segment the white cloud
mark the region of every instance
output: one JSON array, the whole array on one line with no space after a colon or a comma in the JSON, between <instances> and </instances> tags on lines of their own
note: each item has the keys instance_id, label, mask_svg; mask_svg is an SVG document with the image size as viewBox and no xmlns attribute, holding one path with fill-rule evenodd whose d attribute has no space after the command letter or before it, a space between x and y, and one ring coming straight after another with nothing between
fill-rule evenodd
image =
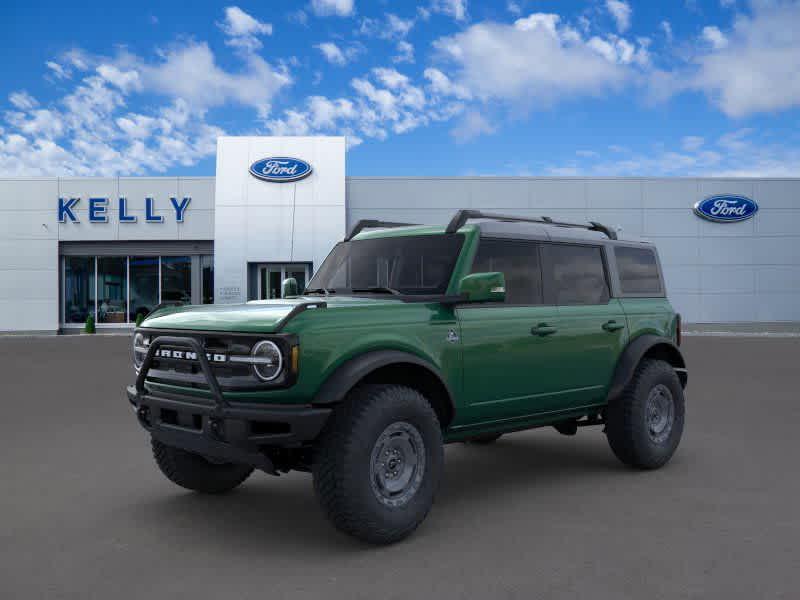
<instances>
[{"instance_id":1,"label":"white cloud","mask_svg":"<svg viewBox=\"0 0 800 600\"><path fill-rule=\"evenodd\" d=\"M455 76L448 76L472 95L482 100L506 100L518 105L529 106L533 104L548 105L562 98L599 94L620 87L631 74L629 63L636 62L637 51L630 42L616 36L587 42L577 30L561 22L559 15L535 13L510 25L489 22L476 24L457 34L437 40L434 44L442 59L455 65Z\"/></svg>"},{"instance_id":2,"label":"white cloud","mask_svg":"<svg viewBox=\"0 0 800 600\"><path fill-rule=\"evenodd\" d=\"M70 78L71 74L69 70L60 64L54 61L46 61L45 64L47 67L57 79L66 79Z\"/></svg>"},{"instance_id":3,"label":"white cloud","mask_svg":"<svg viewBox=\"0 0 800 600\"><path fill-rule=\"evenodd\" d=\"M14 107L21 110L29 110L38 105L38 101L25 91L12 92L9 96L9 100Z\"/></svg>"},{"instance_id":4,"label":"white cloud","mask_svg":"<svg viewBox=\"0 0 800 600\"><path fill-rule=\"evenodd\" d=\"M702 38L711 45L713 49L718 50L724 48L728 45L727 37L715 26L705 26L702 31Z\"/></svg>"},{"instance_id":5,"label":"white cloud","mask_svg":"<svg viewBox=\"0 0 800 600\"><path fill-rule=\"evenodd\" d=\"M241 68L236 72L221 68L207 44L191 41L159 51L154 61L121 51L114 57L99 57L74 48L51 62L75 79L61 78L60 86L72 85L62 97L44 106L26 92L15 92L8 100L14 108L3 115L8 130L0 130L0 175L128 175L163 172L177 165L191 165L215 152L216 138L225 133L222 129L206 122L207 110L213 107L234 104L250 107L262 118L268 118L272 97L292 82L285 69L273 67L252 52L240 53ZM146 110L132 111L127 107L138 95L146 95ZM47 65L55 75L59 70Z\"/></svg>"},{"instance_id":6,"label":"white cloud","mask_svg":"<svg viewBox=\"0 0 800 600\"><path fill-rule=\"evenodd\" d=\"M414 25L414 19L403 19L392 13L387 13L386 17L387 21L388 31L393 37L403 38L408 35L408 34Z\"/></svg>"},{"instance_id":7,"label":"white cloud","mask_svg":"<svg viewBox=\"0 0 800 600\"><path fill-rule=\"evenodd\" d=\"M324 42L313 46L321 51L324 57L328 62L337 66L343 66L354 60L362 51L362 47L357 45L352 45L343 49L333 42Z\"/></svg>"},{"instance_id":8,"label":"white cloud","mask_svg":"<svg viewBox=\"0 0 800 600\"><path fill-rule=\"evenodd\" d=\"M515 16L519 16L521 14L522 10L519 4L512 0L508 0L506 7L509 13Z\"/></svg>"},{"instance_id":9,"label":"white cloud","mask_svg":"<svg viewBox=\"0 0 800 600\"><path fill-rule=\"evenodd\" d=\"M416 22L414 18L404 19L392 13L386 13L383 19L368 17L361 18L358 31L360 35L388 40L400 40L405 38L414 26Z\"/></svg>"},{"instance_id":10,"label":"white cloud","mask_svg":"<svg viewBox=\"0 0 800 600\"><path fill-rule=\"evenodd\" d=\"M606 8L615 20L617 28L620 33L623 33L630 28L631 20L632 10L629 4L622 0L606 0Z\"/></svg>"},{"instance_id":11,"label":"white cloud","mask_svg":"<svg viewBox=\"0 0 800 600\"><path fill-rule=\"evenodd\" d=\"M476 110L471 110L464 114L457 125L451 130L451 134L457 142L464 143L482 135L489 135L495 133L496 129L481 113Z\"/></svg>"},{"instance_id":12,"label":"white cloud","mask_svg":"<svg viewBox=\"0 0 800 600\"><path fill-rule=\"evenodd\" d=\"M681 80L689 80L683 87L703 90L728 116L739 117L758 112L773 112L800 106L800 37L797 33L797 25L800 21L800 2L755 2L752 16L738 15L731 32L724 36L728 43L711 49L697 57L697 72L692 76L681 76Z\"/></svg>"},{"instance_id":13,"label":"white cloud","mask_svg":"<svg viewBox=\"0 0 800 600\"><path fill-rule=\"evenodd\" d=\"M354 12L354 4L353 0L311 0L311 9L314 14L318 16L338 16L342 17L351 16Z\"/></svg>"},{"instance_id":14,"label":"white cloud","mask_svg":"<svg viewBox=\"0 0 800 600\"><path fill-rule=\"evenodd\" d=\"M258 55L249 54L243 58L245 69L239 72L227 71L217 65L214 55L207 44L197 42L171 49L163 54L161 63L139 63L139 71L145 89L168 96L182 98L194 106L204 108L222 105L230 102L255 108L262 116L270 111L270 101L276 93L292 81L285 69L273 67Z\"/></svg>"},{"instance_id":15,"label":"white cloud","mask_svg":"<svg viewBox=\"0 0 800 600\"><path fill-rule=\"evenodd\" d=\"M471 93L463 86L453 83L448 76L438 69L434 68L427 68L424 72L424 76L429 82L429 87L434 94L445 96L451 96L462 100L466 100L472 97Z\"/></svg>"},{"instance_id":16,"label":"white cloud","mask_svg":"<svg viewBox=\"0 0 800 600\"><path fill-rule=\"evenodd\" d=\"M467 0L432 0L429 9L432 12L444 14L452 17L457 21L461 21L467 19Z\"/></svg>"},{"instance_id":17,"label":"white cloud","mask_svg":"<svg viewBox=\"0 0 800 600\"><path fill-rule=\"evenodd\" d=\"M705 142L704 138L699 136L686 136L682 138L681 143L683 150L690 152L695 152L703 146Z\"/></svg>"},{"instance_id":18,"label":"white cloud","mask_svg":"<svg viewBox=\"0 0 800 600\"><path fill-rule=\"evenodd\" d=\"M569 161L565 164L555 164L544 167L544 172L555 175L562 174L568 170L571 175L639 176L699 176L722 177L795 177L800 170L800 149L789 143L776 143L765 136L755 137L759 133L749 129L740 129L728 133L712 142L696 136L684 136L678 149L661 144L655 144L646 151L624 153L620 159L609 159L607 152L579 151L580 162Z\"/></svg>"},{"instance_id":19,"label":"white cloud","mask_svg":"<svg viewBox=\"0 0 800 600\"><path fill-rule=\"evenodd\" d=\"M273 26L269 23L265 23L260 21L236 6L230 6L225 8L225 19L217 25L229 38L225 43L231 46L241 48L252 51L262 48L262 43L257 37L263 35L271 35L273 31Z\"/></svg>"},{"instance_id":20,"label":"white cloud","mask_svg":"<svg viewBox=\"0 0 800 600\"><path fill-rule=\"evenodd\" d=\"M415 63L414 52L414 46L410 43L404 40L398 42L396 49L398 53L392 57L392 61L396 63Z\"/></svg>"},{"instance_id":21,"label":"white cloud","mask_svg":"<svg viewBox=\"0 0 800 600\"><path fill-rule=\"evenodd\" d=\"M666 39L667 43L672 43L673 39L673 32L672 27L670 21L664 20L660 22L660 27L663 32Z\"/></svg>"},{"instance_id":22,"label":"white cloud","mask_svg":"<svg viewBox=\"0 0 800 600\"><path fill-rule=\"evenodd\" d=\"M103 63L96 68L97 72L104 80L118 88L125 94L141 89L141 82L139 74L135 69L122 69L113 64Z\"/></svg>"},{"instance_id":23,"label":"white cloud","mask_svg":"<svg viewBox=\"0 0 800 600\"><path fill-rule=\"evenodd\" d=\"M350 84L355 94L350 98L331 99L323 96L308 97L301 108L284 110L280 117L266 121L265 126L270 133L280 135L334 134L347 136L349 148L359 144L366 138L381 140L386 139L390 133L401 134L426 125L431 122L448 120L463 110L463 104L444 99L413 84L408 76L390 67L380 67L371 70L368 74L353 79Z\"/></svg>"}]
</instances>

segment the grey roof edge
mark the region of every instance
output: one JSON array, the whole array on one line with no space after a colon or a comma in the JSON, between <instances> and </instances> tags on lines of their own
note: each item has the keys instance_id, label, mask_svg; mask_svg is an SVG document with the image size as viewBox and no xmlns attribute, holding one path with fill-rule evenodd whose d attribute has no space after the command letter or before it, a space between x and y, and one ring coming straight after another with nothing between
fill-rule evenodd
<instances>
[{"instance_id":1,"label":"grey roof edge","mask_svg":"<svg viewBox=\"0 0 800 600\"><path fill-rule=\"evenodd\" d=\"M345 181L400 181L404 180L423 181L450 181L454 180L471 181L564 181L568 182L613 181L645 182L650 181L675 181L686 182L690 181L707 182L770 182L774 181L789 182L800 182L800 177L727 177L699 176L564 176L409 176L371 176L345 175ZM45 181L68 180L130 179L195 180L216 180L216 175L182 175L168 176L162 175L118 176L9 176L0 175L0 181Z\"/></svg>"},{"instance_id":2,"label":"grey roof edge","mask_svg":"<svg viewBox=\"0 0 800 600\"><path fill-rule=\"evenodd\" d=\"M693 181L723 182L728 181L756 182L769 181L783 181L800 182L800 177L750 177L696 176L511 176L495 175L477 176L368 176L348 175L345 179L356 181L371 181L388 180L392 181L409 180L441 181L454 180L495 181L501 180L514 181L573 181L577 182L596 181L680 181L684 182Z\"/></svg>"}]
</instances>

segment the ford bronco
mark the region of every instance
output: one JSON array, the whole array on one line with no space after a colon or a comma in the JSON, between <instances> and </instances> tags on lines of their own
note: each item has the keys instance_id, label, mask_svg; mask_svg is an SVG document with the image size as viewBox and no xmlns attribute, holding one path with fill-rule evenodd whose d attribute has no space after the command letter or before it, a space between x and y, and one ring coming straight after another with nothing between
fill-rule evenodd
<instances>
[{"instance_id":1,"label":"ford bronco","mask_svg":"<svg viewBox=\"0 0 800 600\"><path fill-rule=\"evenodd\" d=\"M579 224L461 210L445 228L361 220L331 252L301 293L294 279L284 281L284 298L237 305L166 307L153 312L133 334L133 358L138 377L126 392L140 424L149 432L155 460L164 475L179 486L205 493L223 493L243 483L255 469L274 475L292 470L312 472L315 491L323 510L338 529L369 542L390 543L410 535L430 511L442 475L444 442L492 443L505 433L549 425L569 436L584 426L603 426L612 451L625 464L641 469L661 468L674 454L683 432L686 366L680 351L680 319L667 300L656 247L648 243L618 240L614 231L598 223Z\"/></svg>"}]
</instances>

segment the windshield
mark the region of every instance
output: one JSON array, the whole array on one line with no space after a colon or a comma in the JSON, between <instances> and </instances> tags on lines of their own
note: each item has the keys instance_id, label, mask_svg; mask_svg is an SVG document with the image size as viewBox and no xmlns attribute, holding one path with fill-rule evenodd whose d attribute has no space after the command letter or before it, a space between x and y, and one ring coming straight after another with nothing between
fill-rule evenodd
<instances>
[{"instance_id":1,"label":"windshield","mask_svg":"<svg viewBox=\"0 0 800 600\"><path fill-rule=\"evenodd\" d=\"M425 235L378 238L342 242L335 247L325 260L306 288L306 292L332 293L445 294L453 268L463 243L463 234L449 235Z\"/></svg>"}]
</instances>

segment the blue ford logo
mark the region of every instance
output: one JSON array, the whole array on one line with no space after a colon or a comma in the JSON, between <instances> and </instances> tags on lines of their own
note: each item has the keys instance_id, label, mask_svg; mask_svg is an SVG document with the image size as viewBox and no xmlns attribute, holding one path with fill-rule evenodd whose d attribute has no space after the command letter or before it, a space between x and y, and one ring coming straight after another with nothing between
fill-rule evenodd
<instances>
[{"instance_id":1,"label":"blue ford logo","mask_svg":"<svg viewBox=\"0 0 800 600\"><path fill-rule=\"evenodd\" d=\"M758 206L755 201L744 196L726 195L714 195L698 202L694 205L694 212L699 216L708 220L719 222L736 222L745 220L752 217L758 210Z\"/></svg>"},{"instance_id":2,"label":"blue ford logo","mask_svg":"<svg viewBox=\"0 0 800 600\"><path fill-rule=\"evenodd\" d=\"M251 174L257 178L267 181L274 182L291 182L303 179L311 174L312 168L310 164L300 159L288 157L270 157L256 161L251 165L249 170Z\"/></svg>"}]
</instances>

